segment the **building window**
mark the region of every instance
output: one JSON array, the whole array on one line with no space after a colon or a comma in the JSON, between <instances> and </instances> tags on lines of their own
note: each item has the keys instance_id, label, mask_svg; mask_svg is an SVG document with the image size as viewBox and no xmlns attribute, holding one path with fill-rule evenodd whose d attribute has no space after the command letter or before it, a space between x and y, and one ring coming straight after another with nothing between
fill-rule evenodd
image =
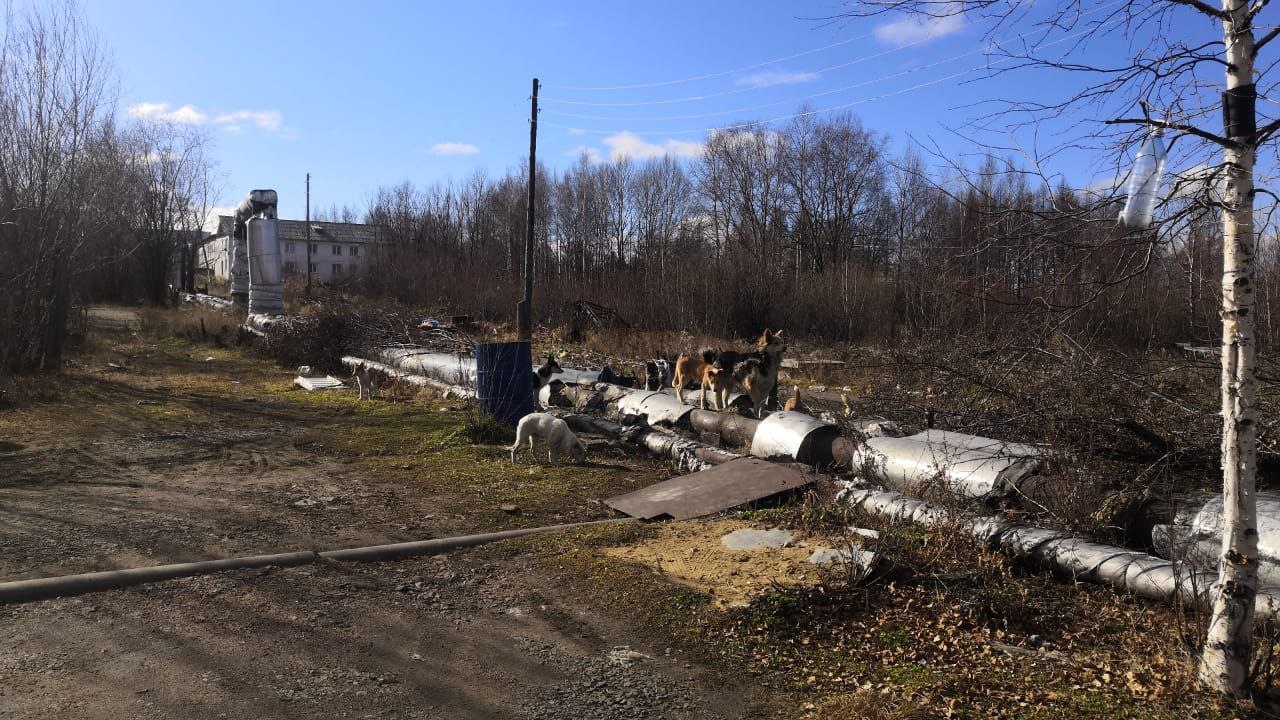
<instances>
[{"instance_id":1,"label":"building window","mask_svg":"<svg viewBox=\"0 0 1280 720\"><path fill-rule=\"evenodd\" d=\"M332 245L332 255L341 255L342 251L340 245Z\"/></svg>"},{"instance_id":2,"label":"building window","mask_svg":"<svg viewBox=\"0 0 1280 720\"><path fill-rule=\"evenodd\" d=\"M332 275L336 277L337 276L342 274L343 270L343 265L339 263L332 264Z\"/></svg>"},{"instance_id":3,"label":"building window","mask_svg":"<svg viewBox=\"0 0 1280 720\"><path fill-rule=\"evenodd\" d=\"M297 266L295 262L284 262L284 270L286 273L293 274L297 273Z\"/></svg>"},{"instance_id":4,"label":"building window","mask_svg":"<svg viewBox=\"0 0 1280 720\"><path fill-rule=\"evenodd\" d=\"M317 243L311 243L309 249L311 253L315 253L318 252L318 247Z\"/></svg>"},{"instance_id":5,"label":"building window","mask_svg":"<svg viewBox=\"0 0 1280 720\"><path fill-rule=\"evenodd\" d=\"M318 272L317 271L317 264L313 263L309 263L309 272L314 273Z\"/></svg>"},{"instance_id":6,"label":"building window","mask_svg":"<svg viewBox=\"0 0 1280 720\"><path fill-rule=\"evenodd\" d=\"M357 264L349 264L348 272L353 275L357 272L358 268Z\"/></svg>"},{"instance_id":7,"label":"building window","mask_svg":"<svg viewBox=\"0 0 1280 720\"><path fill-rule=\"evenodd\" d=\"M285 252L289 254L295 253L296 251L295 243L290 242L285 244Z\"/></svg>"},{"instance_id":8,"label":"building window","mask_svg":"<svg viewBox=\"0 0 1280 720\"><path fill-rule=\"evenodd\" d=\"M350 246L350 255L353 257L359 257L359 246Z\"/></svg>"}]
</instances>

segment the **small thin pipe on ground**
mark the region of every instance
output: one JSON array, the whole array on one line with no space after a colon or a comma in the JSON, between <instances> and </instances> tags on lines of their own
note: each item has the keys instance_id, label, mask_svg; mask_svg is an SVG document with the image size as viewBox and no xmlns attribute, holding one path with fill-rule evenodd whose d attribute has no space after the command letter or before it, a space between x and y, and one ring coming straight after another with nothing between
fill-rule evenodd
<instances>
[{"instance_id":1,"label":"small thin pipe on ground","mask_svg":"<svg viewBox=\"0 0 1280 720\"><path fill-rule=\"evenodd\" d=\"M12 604L85 594L155 582L232 570L272 566L289 567L311 564L321 560L363 562L383 561L438 554L533 534L601 524L632 522L632 518L614 519L582 522L394 544L317 552L309 551L232 558L23 580L0 583L0 604Z\"/></svg>"}]
</instances>

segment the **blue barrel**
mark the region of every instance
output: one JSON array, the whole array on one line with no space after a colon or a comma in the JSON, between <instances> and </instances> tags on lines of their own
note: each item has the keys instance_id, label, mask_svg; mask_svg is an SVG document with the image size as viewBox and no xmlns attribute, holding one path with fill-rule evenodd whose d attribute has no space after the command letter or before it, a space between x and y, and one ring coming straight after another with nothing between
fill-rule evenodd
<instances>
[{"instance_id":1,"label":"blue barrel","mask_svg":"<svg viewBox=\"0 0 1280 720\"><path fill-rule=\"evenodd\" d=\"M477 395L481 409L493 416L496 420L510 426L515 426L522 417L534 410L531 351L530 342L507 342L476 345L475 349L477 378Z\"/></svg>"}]
</instances>

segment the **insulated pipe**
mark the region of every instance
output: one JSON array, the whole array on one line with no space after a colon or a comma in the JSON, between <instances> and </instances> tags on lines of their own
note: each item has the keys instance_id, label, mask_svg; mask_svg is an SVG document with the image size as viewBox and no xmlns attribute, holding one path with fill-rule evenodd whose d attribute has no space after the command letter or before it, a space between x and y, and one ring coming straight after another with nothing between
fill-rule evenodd
<instances>
[{"instance_id":1,"label":"insulated pipe","mask_svg":"<svg viewBox=\"0 0 1280 720\"><path fill-rule=\"evenodd\" d=\"M446 391L465 398L475 398L475 389L447 383L427 376L414 374L386 364L353 356L343 356L340 361L353 369L359 365L364 365L384 373L389 376L418 386L429 387L442 391Z\"/></svg>"},{"instance_id":2,"label":"insulated pipe","mask_svg":"<svg viewBox=\"0 0 1280 720\"><path fill-rule=\"evenodd\" d=\"M893 492L847 487L836 499L868 512L894 520L904 520L929 527L958 528L981 542L1015 557L1026 557L1043 566L1088 582L1105 585L1146 598L1172 604L1182 603L1202 604L1207 600L1209 587L1217 581L1217 572L1191 570L1165 559L1124 548L1100 543L1059 531L1020 524L997 517L964 514ZM1256 611L1260 617L1273 617L1280 602L1276 587L1259 590L1256 601Z\"/></svg>"},{"instance_id":3,"label":"insulated pipe","mask_svg":"<svg viewBox=\"0 0 1280 720\"><path fill-rule=\"evenodd\" d=\"M231 570L270 566L289 567L315 563L322 559L357 562L389 560L425 555L433 555L533 534L586 526L634 521L632 518L615 519L564 524L438 539L321 552L309 551L244 557L108 571L0 583L0 604L20 603L96 592L154 582Z\"/></svg>"},{"instance_id":4,"label":"insulated pipe","mask_svg":"<svg viewBox=\"0 0 1280 720\"><path fill-rule=\"evenodd\" d=\"M691 440L642 426L623 426L610 421L583 414L560 414L561 418L575 431L603 435L617 440L630 441L643 446L653 454L672 458L682 469L693 473L736 459L743 456Z\"/></svg>"}]
</instances>

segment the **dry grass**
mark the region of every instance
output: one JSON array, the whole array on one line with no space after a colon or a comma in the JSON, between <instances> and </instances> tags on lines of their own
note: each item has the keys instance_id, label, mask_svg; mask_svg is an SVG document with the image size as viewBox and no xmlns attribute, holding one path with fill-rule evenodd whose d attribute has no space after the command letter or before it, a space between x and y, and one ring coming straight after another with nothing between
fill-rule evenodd
<instances>
[{"instance_id":1,"label":"dry grass","mask_svg":"<svg viewBox=\"0 0 1280 720\"><path fill-rule=\"evenodd\" d=\"M137 311L141 324L140 331L153 338L178 338L198 343L210 343L221 346L235 343L238 321L232 313L201 305L185 305L175 309L157 308L144 308Z\"/></svg>"}]
</instances>

